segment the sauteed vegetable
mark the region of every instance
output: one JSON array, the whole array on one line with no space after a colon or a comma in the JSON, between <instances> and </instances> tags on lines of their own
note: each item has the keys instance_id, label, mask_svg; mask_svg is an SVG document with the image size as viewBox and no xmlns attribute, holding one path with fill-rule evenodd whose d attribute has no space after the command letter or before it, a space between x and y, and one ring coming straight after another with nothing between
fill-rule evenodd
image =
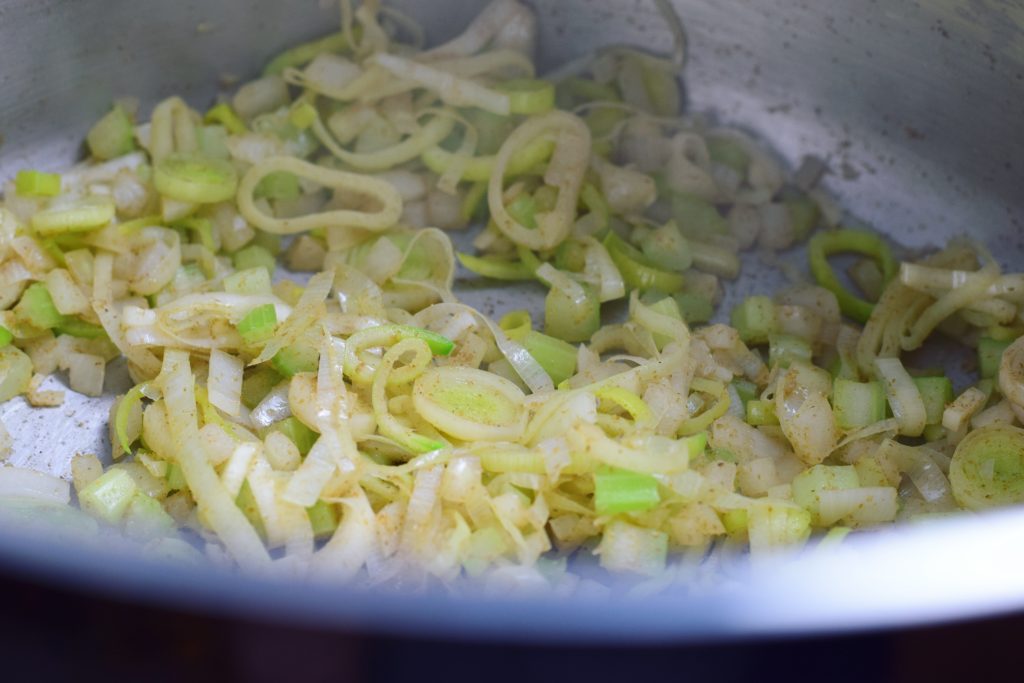
<instances>
[{"instance_id":1,"label":"sauteed vegetable","mask_svg":"<svg viewBox=\"0 0 1024 683\"><path fill-rule=\"evenodd\" d=\"M604 569L653 577L682 556L701 556L710 549L749 548L752 556L907 518L1024 502L1024 345L1024 274L1005 274L984 246L964 240L929 254L904 257L877 233L849 226L817 183L826 167L810 158L790 175L756 139L681 110L682 27L664 0L657 3L676 42L669 57L613 46L541 77L533 63L536 17L518 0L495 0L454 40L428 49L412 19L370 0L355 9L345 0L340 31L277 55L258 77L203 111L175 96L160 102L146 118L133 101L120 101L87 133L88 160L60 174L25 168L5 188L0 217L0 399L59 406L63 394L39 388L45 375L65 371L71 391L101 395L108 361L124 357L134 383L110 414L111 454L76 454L70 483L29 469L0 467L2 506L21 521L49 515L78 535L115 527L159 556L219 562L258 572L372 583L470 579L493 583L578 585L566 560L596 554ZM782 252L807 240L808 280L746 299L726 314L730 324L710 323L727 282L740 275L740 251ZM544 285L543 316L507 309L494 318L459 301L455 278L459 269L471 278ZM922 366L914 352L939 336L977 350L977 375L956 390L945 369ZM448 233L479 225L468 252L456 252Z\"/></svg>"}]
</instances>

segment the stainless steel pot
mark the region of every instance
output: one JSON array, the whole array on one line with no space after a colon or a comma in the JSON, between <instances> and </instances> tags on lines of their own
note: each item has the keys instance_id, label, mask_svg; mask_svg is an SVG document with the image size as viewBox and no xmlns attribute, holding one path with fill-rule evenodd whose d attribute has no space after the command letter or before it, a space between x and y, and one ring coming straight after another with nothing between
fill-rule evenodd
<instances>
[{"instance_id":1,"label":"stainless steel pot","mask_svg":"<svg viewBox=\"0 0 1024 683\"><path fill-rule=\"evenodd\" d=\"M938 244L964 234L987 243L1007 266L1024 266L1021 230L1024 137L1017 129L1024 113L1024 3L971 0L856 2L849 0L674 0L688 28L689 62L685 74L689 110L710 112L723 122L741 125L768 141L791 166L805 153L826 157L832 170L826 181L849 213L912 248ZM0 558L8 567L87 587L182 606L396 631L549 639L683 639L890 625L1024 608L1024 511L1007 511L878 534L851 544L849 550L761 568L739 584L700 591L677 589L656 600L635 598L604 604L539 597L454 599L437 594L414 597L359 593L339 588L271 584L206 571L169 569L92 551L70 553L55 544L18 538L1 539ZM145 110L161 97L180 92L198 106L210 102L222 80L254 74L267 57L291 43L333 30L337 13L331 2L265 0L173 3L141 0L3 0L0 14L0 179L23 167L58 168L75 160L85 131L116 96L138 96ZM635 1L539 0L542 63L550 67L609 42L667 49L671 41L651 3ZM61 473L75 451L104 451L106 403L70 400L65 410L33 411L17 400L0 407L0 415L18 439L13 461ZM485 3L477 0L405 0L394 4L423 22L432 42L452 36ZM780 278L749 258L737 294L766 290Z\"/></svg>"}]
</instances>

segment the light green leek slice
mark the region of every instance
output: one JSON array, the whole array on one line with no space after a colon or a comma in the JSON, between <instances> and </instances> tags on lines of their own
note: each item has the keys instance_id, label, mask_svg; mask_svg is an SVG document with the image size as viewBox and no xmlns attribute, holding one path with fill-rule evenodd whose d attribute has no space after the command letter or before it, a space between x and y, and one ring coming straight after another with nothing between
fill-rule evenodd
<instances>
[{"instance_id":1,"label":"light green leek slice","mask_svg":"<svg viewBox=\"0 0 1024 683\"><path fill-rule=\"evenodd\" d=\"M235 168L231 162L225 160L208 158L195 155L176 153L167 156L157 162L154 168L154 183L157 190L161 195L176 201L201 204L225 201L234 197L238 184L238 177Z\"/></svg>"}]
</instances>

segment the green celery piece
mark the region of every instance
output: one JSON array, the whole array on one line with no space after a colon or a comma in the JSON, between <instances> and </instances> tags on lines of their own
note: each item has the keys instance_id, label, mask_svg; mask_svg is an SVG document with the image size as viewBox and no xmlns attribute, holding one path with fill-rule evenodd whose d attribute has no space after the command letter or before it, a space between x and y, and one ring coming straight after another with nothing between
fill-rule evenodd
<instances>
[{"instance_id":1,"label":"green celery piece","mask_svg":"<svg viewBox=\"0 0 1024 683\"><path fill-rule=\"evenodd\" d=\"M258 344L267 340L272 336L277 323L276 312L274 304L264 304L254 308L241 319L236 326L239 333L247 344Z\"/></svg>"},{"instance_id":2,"label":"green celery piece","mask_svg":"<svg viewBox=\"0 0 1024 683\"><path fill-rule=\"evenodd\" d=\"M977 351L978 355L979 373L982 378L994 378L998 373L1003 353L1013 340L1002 341L994 339L990 337L983 337L978 340Z\"/></svg>"},{"instance_id":3,"label":"green celery piece","mask_svg":"<svg viewBox=\"0 0 1024 683\"><path fill-rule=\"evenodd\" d=\"M254 190L254 196L258 198L265 198L273 200L289 200L297 198L301 193L298 177L288 171L277 171L267 175L259 182Z\"/></svg>"},{"instance_id":4,"label":"green celery piece","mask_svg":"<svg viewBox=\"0 0 1024 683\"><path fill-rule=\"evenodd\" d=\"M61 175L34 170L21 170L16 174L15 183L15 192L21 196L55 196L61 193Z\"/></svg>"},{"instance_id":5,"label":"green celery piece","mask_svg":"<svg viewBox=\"0 0 1024 683\"><path fill-rule=\"evenodd\" d=\"M926 424L931 425L941 424L943 413L947 404L953 401L954 393L951 380L943 375L936 377L914 377L913 380L919 391L926 410Z\"/></svg>"},{"instance_id":6,"label":"green celery piece","mask_svg":"<svg viewBox=\"0 0 1024 683\"><path fill-rule=\"evenodd\" d=\"M334 505L326 502L322 500L318 500L313 506L306 508L307 513L312 527L315 538L320 539L330 537L337 528L339 521L339 516Z\"/></svg>"},{"instance_id":7,"label":"green celery piece","mask_svg":"<svg viewBox=\"0 0 1024 683\"><path fill-rule=\"evenodd\" d=\"M775 405L773 401L759 400L748 400L745 405L746 415L746 422L753 426L778 425L779 421L776 414Z\"/></svg>"},{"instance_id":8,"label":"green celery piece","mask_svg":"<svg viewBox=\"0 0 1024 683\"><path fill-rule=\"evenodd\" d=\"M281 375L270 365L263 364L247 371L243 379L241 398L244 405L251 410L257 406L263 399L282 379Z\"/></svg>"},{"instance_id":9,"label":"green celery piece","mask_svg":"<svg viewBox=\"0 0 1024 683\"><path fill-rule=\"evenodd\" d=\"M573 345L560 339L531 330L522 338L521 343L527 351L548 374L556 386L573 375L576 371L577 351Z\"/></svg>"},{"instance_id":10,"label":"green celery piece","mask_svg":"<svg viewBox=\"0 0 1024 683\"><path fill-rule=\"evenodd\" d=\"M733 309L731 316L731 324L739 333L742 340L748 344L762 344L768 342L770 335L777 329L777 322L775 305L771 299L765 296L750 296Z\"/></svg>"},{"instance_id":11,"label":"green celery piece","mask_svg":"<svg viewBox=\"0 0 1024 683\"><path fill-rule=\"evenodd\" d=\"M745 177L750 161L750 155L738 141L730 137L710 135L705 138L709 156L713 162L729 167Z\"/></svg>"},{"instance_id":12,"label":"green celery piece","mask_svg":"<svg viewBox=\"0 0 1024 683\"><path fill-rule=\"evenodd\" d=\"M594 499L595 509L599 515L613 515L622 513L646 510L655 507L660 501L657 481L652 475L619 470L606 472L599 472L594 475L595 488Z\"/></svg>"},{"instance_id":13,"label":"green celery piece","mask_svg":"<svg viewBox=\"0 0 1024 683\"><path fill-rule=\"evenodd\" d=\"M861 382L838 378L833 383L833 408L838 426L844 430L852 430L868 426L884 419L886 415L886 396L883 385L879 381Z\"/></svg>"},{"instance_id":14,"label":"green celery piece","mask_svg":"<svg viewBox=\"0 0 1024 683\"><path fill-rule=\"evenodd\" d=\"M83 510L95 517L110 524L118 524L127 510L138 490L136 483L127 472L122 469L110 469L87 486L78 493L79 502Z\"/></svg>"},{"instance_id":15,"label":"green celery piece","mask_svg":"<svg viewBox=\"0 0 1024 683\"><path fill-rule=\"evenodd\" d=\"M87 135L86 142L92 155L97 159L102 160L112 159L131 152L135 148L134 137L134 124L130 116L119 105L115 105L110 111L97 121Z\"/></svg>"},{"instance_id":16,"label":"green celery piece","mask_svg":"<svg viewBox=\"0 0 1024 683\"><path fill-rule=\"evenodd\" d=\"M130 537L141 540L147 540L169 535L175 527L175 521L164 509L159 501L141 491L137 491L126 511L123 519L125 534Z\"/></svg>"},{"instance_id":17,"label":"green celery piece","mask_svg":"<svg viewBox=\"0 0 1024 683\"><path fill-rule=\"evenodd\" d=\"M236 505L242 512L261 538L266 538L266 533L265 526L261 515L259 511L258 505L247 479L243 483L235 500Z\"/></svg>"},{"instance_id":18,"label":"green celery piece","mask_svg":"<svg viewBox=\"0 0 1024 683\"><path fill-rule=\"evenodd\" d=\"M812 349L810 343L799 337L782 333L770 333L769 338L769 366L788 368L793 361L811 362L812 356Z\"/></svg>"},{"instance_id":19,"label":"green celery piece","mask_svg":"<svg viewBox=\"0 0 1024 683\"><path fill-rule=\"evenodd\" d=\"M177 463L171 462L168 465L166 478L169 491L182 491L187 490L187 483L184 477L183 471Z\"/></svg>"},{"instance_id":20,"label":"green celery piece","mask_svg":"<svg viewBox=\"0 0 1024 683\"><path fill-rule=\"evenodd\" d=\"M319 437L319 434L308 427L292 415L271 425L270 430L280 432L289 438L296 446L302 456L306 456Z\"/></svg>"},{"instance_id":21,"label":"green celery piece","mask_svg":"<svg viewBox=\"0 0 1024 683\"><path fill-rule=\"evenodd\" d=\"M714 307L708 299L698 294L691 292L677 292L673 296L685 321L689 324L707 323L714 314Z\"/></svg>"},{"instance_id":22,"label":"green celery piece","mask_svg":"<svg viewBox=\"0 0 1024 683\"><path fill-rule=\"evenodd\" d=\"M720 235L729 234L729 228L728 223L715 206L707 201L698 197L684 193L671 192L671 206L672 214L677 225L683 234L689 237L706 237L710 235Z\"/></svg>"},{"instance_id":23,"label":"green celery piece","mask_svg":"<svg viewBox=\"0 0 1024 683\"><path fill-rule=\"evenodd\" d=\"M820 492L827 490L843 490L857 488L860 484L859 477L854 466L836 466L816 465L797 475L792 482L792 496L795 503L811 513L813 522L817 520L820 501Z\"/></svg>"},{"instance_id":24,"label":"green celery piece","mask_svg":"<svg viewBox=\"0 0 1024 683\"><path fill-rule=\"evenodd\" d=\"M271 360L272 367L282 376L288 378L302 372L314 372L318 370L319 364L319 352L314 348L304 345L297 344L283 347Z\"/></svg>"},{"instance_id":25,"label":"green celery piece","mask_svg":"<svg viewBox=\"0 0 1024 683\"><path fill-rule=\"evenodd\" d=\"M27 287L23 293L19 302L14 309L16 317L39 329L43 330L55 328L63 322L64 318L57 310L46 285L40 282L35 282Z\"/></svg>"},{"instance_id":26,"label":"green celery piece","mask_svg":"<svg viewBox=\"0 0 1024 683\"><path fill-rule=\"evenodd\" d=\"M744 406L749 401L754 400L757 396L757 386L752 382L741 379L737 379L731 382Z\"/></svg>"},{"instance_id":27,"label":"green celery piece","mask_svg":"<svg viewBox=\"0 0 1024 683\"><path fill-rule=\"evenodd\" d=\"M62 320L54 329L59 334L64 334L78 338L93 339L105 338L107 335L105 329L101 326L87 322L71 316L62 316Z\"/></svg>"},{"instance_id":28,"label":"green celery piece","mask_svg":"<svg viewBox=\"0 0 1024 683\"><path fill-rule=\"evenodd\" d=\"M13 336L12 332L5 327L0 324L0 348L4 347L8 345L12 342Z\"/></svg>"},{"instance_id":29,"label":"green celery piece","mask_svg":"<svg viewBox=\"0 0 1024 683\"><path fill-rule=\"evenodd\" d=\"M268 272L268 274L272 276L276 267L276 260L274 254L264 247L257 244L251 244L243 248L233 254L232 259L233 264L236 271L240 271L256 267L264 267Z\"/></svg>"},{"instance_id":30,"label":"green celery piece","mask_svg":"<svg viewBox=\"0 0 1024 683\"><path fill-rule=\"evenodd\" d=\"M234 294L257 295L268 295L273 292L270 276L266 268L257 266L236 272L224 278L223 285L225 292Z\"/></svg>"}]
</instances>

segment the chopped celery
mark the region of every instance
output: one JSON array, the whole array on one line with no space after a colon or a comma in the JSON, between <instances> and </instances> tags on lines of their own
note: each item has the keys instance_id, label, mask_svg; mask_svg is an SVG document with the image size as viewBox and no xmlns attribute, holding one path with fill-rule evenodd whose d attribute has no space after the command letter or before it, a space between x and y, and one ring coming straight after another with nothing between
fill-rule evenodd
<instances>
[{"instance_id":1,"label":"chopped celery","mask_svg":"<svg viewBox=\"0 0 1024 683\"><path fill-rule=\"evenodd\" d=\"M914 377L913 380L918 389L925 407L927 425L934 425L941 424L943 412L947 404L953 401L954 393L951 380L943 375L935 377Z\"/></svg>"},{"instance_id":2,"label":"chopped celery","mask_svg":"<svg viewBox=\"0 0 1024 683\"><path fill-rule=\"evenodd\" d=\"M801 242L808 236L817 225L820 218L820 209L814 201L806 197L785 200L784 204L787 208L796 239Z\"/></svg>"},{"instance_id":3,"label":"chopped celery","mask_svg":"<svg viewBox=\"0 0 1024 683\"><path fill-rule=\"evenodd\" d=\"M296 344L282 348L272 359L271 364L275 370L284 377L289 378L300 372L316 372L319 366L319 353L314 347Z\"/></svg>"},{"instance_id":4,"label":"chopped celery","mask_svg":"<svg viewBox=\"0 0 1024 683\"><path fill-rule=\"evenodd\" d=\"M92 155L97 159L102 160L112 159L131 152L135 148L134 141L134 124L129 116L120 105L116 105L97 122L88 133L86 137L86 142Z\"/></svg>"},{"instance_id":5,"label":"chopped celery","mask_svg":"<svg viewBox=\"0 0 1024 683\"><path fill-rule=\"evenodd\" d=\"M521 340L523 346L551 378L556 386L573 375L576 371L577 351L574 346L562 340L530 329Z\"/></svg>"},{"instance_id":6,"label":"chopped celery","mask_svg":"<svg viewBox=\"0 0 1024 683\"><path fill-rule=\"evenodd\" d=\"M244 341L248 344L258 344L267 340L272 336L277 323L276 311L273 304L264 304L254 308L239 321L236 328Z\"/></svg>"},{"instance_id":7,"label":"chopped celery","mask_svg":"<svg viewBox=\"0 0 1024 683\"><path fill-rule=\"evenodd\" d=\"M519 223L528 228L533 229L537 229L536 214L538 209L537 202L534 197L527 193L522 193L510 202L506 207L508 214Z\"/></svg>"},{"instance_id":8,"label":"chopped celery","mask_svg":"<svg viewBox=\"0 0 1024 683\"><path fill-rule=\"evenodd\" d=\"M839 428L845 430L853 430L868 426L884 419L886 414L886 395L882 385L879 381L860 382L839 378L834 381L833 392L833 408Z\"/></svg>"},{"instance_id":9,"label":"chopped celery","mask_svg":"<svg viewBox=\"0 0 1024 683\"><path fill-rule=\"evenodd\" d=\"M594 474L595 491L594 502L596 512L601 515L613 515L622 513L646 510L655 507L660 501L657 481L652 475L619 470Z\"/></svg>"},{"instance_id":10,"label":"chopped celery","mask_svg":"<svg viewBox=\"0 0 1024 683\"><path fill-rule=\"evenodd\" d=\"M118 523L127 510L138 490L136 483L124 469L110 469L81 490L78 494L79 502L83 510L91 515L111 524Z\"/></svg>"},{"instance_id":11,"label":"chopped celery","mask_svg":"<svg viewBox=\"0 0 1024 683\"><path fill-rule=\"evenodd\" d=\"M744 179L750 162L750 156L746 149L739 141L730 137L709 135L705 139L709 155L713 162L732 168Z\"/></svg>"},{"instance_id":12,"label":"chopped celery","mask_svg":"<svg viewBox=\"0 0 1024 683\"><path fill-rule=\"evenodd\" d=\"M5 347L11 343L13 339L13 335L10 330L0 324L0 348Z\"/></svg>"},{"instance_id":13,"label":"chopped celery","mask_svg":"<svg viewBox=\"0 0 1024 683\"><path fill-rule=\"evenodd\" d=\"M225 292L234 294L257 295L268 295L272 293L272 286L270 276L266 268L258 266L238 271L224 278L223 285Z\"/></svg>"},{"instance_id":14,"label":"chopped celery","mask_svg":"<svg viewBox=\"0 0 1024 683\"><path fill-rule=\"evenodd\" d=\"M803 339L792 335L780 333L770 333L769 338L769 366L788 368L793 361L811 362L812 357L812 349L810 343Z\"/></svg>"},{"instance_id":15,"label":"chopped celery","mask_svg":"<svg viewBox=\"0 0 1024 683\"><path fill-rule=\"evenodd\" d=\"M816 465L797 475L792 482L792 489L793 501L811 513L813 519L817 521L821 492L827 490L842 490L856 488L860 486L857 470L852 466L836 466Z\"/></svg>"},{"instance_id":16,"label":"chopped celery","mask_svg":"<svg viewBox=\"0 0 1024 683\"><path fill-rule=\"evenodd\" d=\"M744 405L749 401L754 400L757 395L757 385L749 381L741 379L733 380L732 385L735 389L737 394Z\"/></svg>"},{"instance_id":17,"label":"chopped celery","mask_svg":"<svg viewBox=\"0 0 1024 683\"><path fill-rule=\"evenodd\" d=\"M46 285L41 282L35 282L25 289L19 302L14 309L15 316L19 319L36 328L42 330L55 328L64 321L64 316L60 314L56 308Z\"/></svg>"},{"instance_id":18,"label":"chopped celery","mask_svg":"<svg viewBox=\"0 0 1024 683\"><path fill-rule=\"evenodd\" d=\"M682 271L687 269L693 264L693 255L691 251L689 241L682 235L674 221L670 221L659 227L648 232L640 242L641 251L654 266L669 271Z\"/></svg>"},{"instance_id":19,"label":"chopped celery","mask_svg":"<svg viewBox=\"0 0 1024 683\"><path fill-rule=\"evenodd\" d=\"M263 399L283 378L271 365L263 364L246 371L242 384L241 399L243 404L251 410L257 406Z\"/></svg>"},{"instance_id":20,"label":"chopped celery","mask_svg":"<svg viewBox=\"0 0 1024 683\"><path fill-rule=\"evenodd\" d=\"M790 501L761 498L753 501L747 511L747 529L752 553L755 557L771 548L804 543L810 535L811 513Z\"/></svg>"},{"instance_id":21,"label":"chopped celery","mask_svg":"<svg viewBox=\"0 0 1024 683\"><path fill-rule=\"evenodd\" d=\"M690 324L704 323L709 321L714 313L714 306L706 297L696 293L690 292L678 292L673 295L684 321Z\"/></svg>"},{"instance_id":22,"label":"chopped celery","mask_svg":"<svg viewBox=\"0 0 1024 683\"><path fill-rule=\"evenodd\" d=\"M216 203L234 198L238 182L237 173L233 164L229 160L212 158L193 154L173 153L161 159L155 164L153 178L155 188L163 196L171 200L196 204Z\"/></svg>"},{"instance_id":23,"label":"chopped celery","mask_svg":"<svg viewBox=\"0 0 1024 683\"><path fill-rule=\"evenodd\" d=\"M22 170L17 173L15 181L15 189L17 194L23 196L55 196L61 193L61 175L34 170Z\"/></svg>"},{"instance_id":24,"label":"chopped celery","mask_svg":"<svg viewBox=\"0 0 1024 683\"><path fill-rule=\"evenodd\" d=\"M722 235L729 234L729 228L728 223L715 206L708 201L692 195L676 192L671 192L671 204L672 214L677 225L684 235L694 237L705 237L709 235Z\"/></svg>"},{"instance_id":25,"label":"chopped celery","mask_svg":"<svg viewBox=\"0 0 1024 683\"><path fill-rule=\"evenodd\" d=\"M742 340L748 344L762 344L768 342L771 334L776 330L777 324L775 304L768 296L750 296L733 309L731 316L731 323L738 331Z\"/></svg>"},{"instance_id":26,"label":"chopped celery","mask_svg":"<svg viewBox=\"0 0 1024 683\"><path fill-rule=\"evenodd\" d=\"M107 334L105 330L102 326L87 322L71 316L64 316L59 324L53 329L58 334L64 334L78 338L89 339L95 339L106 338Z\"/></svg>"},{"instance_id":27,"label":"chopped celery","mask_svg":"<svg viewBox=\"0 0 1024 683\"><path fill-rule=\"evenodd\" d=\"M587 342L600 327L600 302L593 288L580 282L579 286L583 293L583 299L577 299L568 292L558 287L551 287L545 299L545 333L568 342Z\"/></svg>"},{"instance_id":28,"label":"chopped celery","mask_svg":"<svg viewBox=\"0 0 1024 683\"><path fill-rule=\"evenodd\" d=\"M508 94L511 114L531 115L544 113L551 110L555 104L555 87L551 82L537 79L527 79L514 79L497 84L494 89Z\"/></svg>"},{"instance_id":29,"label":"chopped celery","mask_svg":"<svg viewBox=\"0 0 1024 683\"><path fill-rule=\"evenodd\" d=\"M241 134L247 132L247 127L235 111L230 104L222 102L216 105L206 112L203 119L207 123L213 123L220 124L229 132L233 134Z\"/></svg>"},{"instance_id":30,"label":"chopped celery","mask_svg":"<svg viewBox=\"0 0 1024 683\"><path fill-rule=\"evenodd\" d=\"M183 469L176 463L172 462L168 464L166 479L169 491L182 491L187 489L187 483L184 477Z\"/></svg>"},{"instance_id":31,"label":"chopped celery","mask_svg":"<svg viewBox=\"0 0 1024 683\"><path fill-rule=\"evenodd\" d=\"M268 232L258 229L249 244L251 246L257 246L261 248L271 255L276 256L282 252L282 237L281 235Z\"/></svg>"},{"instance_id":32,"label":"chopped celery","mask_svg":"<svg viewBox=\"0 0 1024 683\"><path fill-rule=\"evenodd\" d=\"M322 539L330 537L338 526L339 518L335 505L328 503L321 499L316 502L313 506L306 508L307 513L313 532L315 538Z\"/></svg>"},{"instance_id":33,"label":"chopped celery","mask_svg":"<svg viewBox=\"0 0 1024 683\"><path fill-rule=\"evenodd\" d=\"M296 446L302 456L306 456L319 437L319 435L292 415L271 425L271 431L277 431L288 437Z\"/></svg>"},{"instance_id":34,"label":"chopped celery","mask_svg":"<svg viewBox=\"0 0 1024 683\"><path fill-rule=\"evenodd\" d=\"M746 422L753 426L775 425L779 424L774 402L756 399L747 401L745 405L746 417Z\"/></svg>"},{"instance_id":35,"label":"chopped celery","mask_svg":"<svg viewBox=\"0 0 1024 683\"><path fill-rule=\"evenodd\" d=\"M978 355L979 374L983 378L992 378L997 376L1003 353L1013 340L997 340L990 337L981 337L978 341L977 351Z\"/></svg>"},{"instance_id":36,"label":"chopped celery","mask_svg":"<svg viewBox=\"0 0 1024 683\"><path fill-rule=\"evenodd\" d=\"M254 196L258 198L262 197L273 200L287 200L294 199L300 196L301 190L298 179L292 172L278 171L267 175L259 182L254 190Z\"/></svg>"},{"instance_id":37,"label":"chopped celery","mask_svg":"<svg viewBox=\"0 0 1024 683\"><path fill-rule=\"evenodd\" d=\"M652 289L668 294L672 294L681 290L684 284L684 279L681 274L657 269L641 252L625 242L610 230L604 240L604 245L607 249L612 260L620 272L626 285L633 289L645 290Z\"/></svg>"},{"instance_id":38,"label":"chopped celery","mask_svg":"<svg viewBox=\"0 0 1024 683\"><path fill-rule=\"evenodd\" d=\"M738 508L727 510L721 513L720 518L727 534L733 538L745 536L748 528L748 514L746 509Z\"/></svg>"},{"instance_id":39,"label":"chopped celery","mask_svg":"<svg viewBox=\"0 0 1024 683\"><path fill-rule=\"evenodd\" d=\"M258 504L247 479L245 479L242 484L235 501L236 506L240 509L246 518L261 538L266 538L266 531L262 516L260 513Z\"/></svg>"},{"instance_id":40,"label":"chopped celery","mask_svg":"<svg viewBox=\"0 0 1024 683\"><path fill-rule=\"evenodd\" d=\"M228 132L223 125L209 125L207 126L199 126L196 131L198 146L203 155L213 158L222 159L230 159L230 151L228 145Z\"/></svg>"},{"instance_id":41,"label":"chopped celery","mask_svg":"<svg viewBox=\"0 0 1024 683\"><path fill-rule=\"evenodd\" d=\"M236 271L240 271L262 266L272 276L276 266L276 260L274 254L261 245L251 244L239 250L232 255L232 261Z\"/></svg>"},{"instance_id":42,"label":"chopped celery","mask_svg":"<svg viewBox=\"0 0 1024 683\"><path fill-rule=\"evenodd\" d=\"M582 243L576 240L568 239L561 244L556 250L554 263L556 268L563 271L580 273L584 271L586 263L585 258L586 250Z\"/></svg>"},{"instance_id":43,"label":"chopped celery","mask_svg":"<svg viewBox=\"0 0 1024 683\"><path fill-rule=\"evenodd\" d=\"M131 501L124 515L123 519L125 534L131 538L142 540L157 538L168 535L175 528L175 521L164 509L160 502L154 498L141 491L137 491Z\"/></svg>"}]
</instances>

